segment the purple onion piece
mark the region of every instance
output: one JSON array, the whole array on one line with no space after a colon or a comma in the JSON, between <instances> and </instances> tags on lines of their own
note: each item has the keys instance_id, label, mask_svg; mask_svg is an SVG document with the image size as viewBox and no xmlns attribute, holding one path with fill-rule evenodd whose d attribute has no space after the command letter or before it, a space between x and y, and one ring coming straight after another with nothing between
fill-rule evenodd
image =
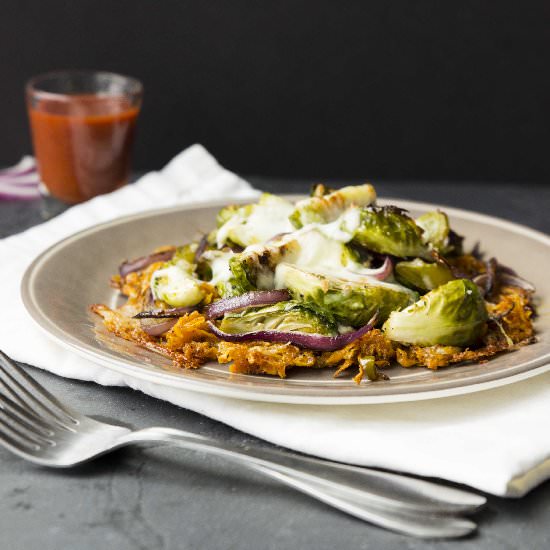
<instances>
[{"instance_id":1,"label":"purple onion piece","mask_svg":"<svg viewBox=\"0 0 550 550\"><path fill-rule=\"evenodd\" d=\"M7 199L35 199L41 197L38 185L38 181L32 186L24 184L25 185L20 185L0 180L0 197Z\"/></svg>"},{"instance_id":2,"label":"purple onion piece","mask_svg":"<svg viewBox=\"0 0 550 550\"><path fill-rule=\"evenodd\" d=\"M203 235L203 236L199 242L197 249L195 252L194 259L194 264L198 263L205 251L208 245L208 239L207 235Z\"/></svg>"},{"instance_id":3,"label":"purple onion piece","mask_svg":"<svg viewBox=\"0 0 550 550\"><path fill-rule=\"evenodd\" d=\"M15 177L22 176L33 173L37 172L36 162L33 157L27 156L21 159L16 165L0 170L0 177Z\"/></svg>"},{"instance_id":4,"label":"purple onion piece","mask_svg":"<svg viewBox=\"0 0 550 550\"><path fill-rule=\"evenodd\" d=\"M494 257L489 259L489 260L485 262L486 270L486 274L487 276L485 280L485 295L490 294L496 283L496 277L497 261Z\"/></svg>"},{"instance_id":5,"label":"purple onion piece","mask_svg":"<svg viewBox=\"0 0 550 550\"><path fill-rule=\"evenodd\" d=\"M485 273L478 275L472 279L472 282L477 285L483 297L484 296L486 295L486 290L489 278L489 276Z\"/></svg>"},{"instance_id":6,"label":"purple onion piece","mask_svg":"<svg viewBox=\"0 0 550 550\"><path fill-rule=\"evenodd\" d=\"M518 276L507 273L499 273L499 279L501 284L519 287L527 291L535 292L536 288L533 284Z\"/></svg>"},{"instance_id":7,"label":"purple onion piece","mask_svg":"<svg viewBox=\"0 0 550 550\"><path fill-rule=\"evenodd\" d=\"M35 200L41 198L41 195L37 188L36 190L27 190L23 191L15 190L17 191L2 189L0 186L0 199L5 200Z\"/></svg>"},{"instance_id":8,"label":"purple onion piece","mask_svg":"<svg viewBox=\"0 0 550 550\"><path fill-rule=\"evenodd\" d=\"M497 266L497 272L500 273L502 272L507 274L516 276L517 275L516 271L509 267L505 265L499 263Z\"/></svg>"},{"instance_id":9,"label":"purple onion piece","mask_svg":"<svg viewBox=\"0 0 550 550\"><path fill-rule=\"evenodd\" d=\"M393 263L390 257L386 256L382 265L377 269L375 273L372 273L372 276L379 280L383 281L391 275L393 271Z\"/></svg>"},{"instance_id":10,"label":"purple onion piece","mask_svg":"<svg viewBox=\"0 0 550 550\"><path fill-rule=\"evenodd\" d=\"M504 272L497 272L497 279L500 285L516 286L530 292L535 292L535 286L521 277ZM488 285L489 276L486 272L473 278L472 281L479 287L484 297L486 294L486 289Z\"/></svg>"},{"instance_id":11,"label":"purple onion piece","mask_svg":"<svg viewBox=\"0 0 550 550\"><path fill-rule=\"evenodd\" d=\"M316 351L332 351L339 349L361 337L373 329L378 314L375 314L368 323L356 331L336 336L329 336L317 334L311 334L299 332L287 332L272 330L263 330L237 334L226 333L220 330L212 321L207 321L211 331L219 338L226 341L237 342L261 340L271 342L290 343L300 347Z\"/></svg>"},{"instance_id":12,"label":"purple onion piece","mask_svg":"<svg viewBox=\"0 0 550 550\"><path fill-rule=\"evenodd\" d=\"M149 287L146 292L145 297L145 304L149 305L150 306L154 306L155 300L151 288Z\"/></svg>"},{"instance_id":13,"label":"purple onion piece","mask_svg":"<svg viewBox=\"0 0 550 550\"><path fill-rule=\"evenodd\" d=\"M135 315L134 318L139 319L165 319L178 318L197 309L194 307L176 307L178 308L162 309L157 309L146 311L141 312Z\"/></svg>"},{"instance_id":14,"label":"purple onion piece","mask_svg":"<svg viewBox=\"0 0 550 550\"><path fill-rule=\"evenodd\" d=\"M148 335L156 337L160 336L168 331L176 324L178 320L177 318L163 319L158 319L144 318L140 319L140 323L141 327Z\"/></svg>"},{"instance_id":15,"label":"purple onion piece","mask_svg":"<svg viewBox=\"0 0 550 550\"><path fill-rule=\"evenodd\" d=\"M291 297L289 291L282 288L278 290L252 291L239 296L218 300L207 306L204 310L206 317L210 319L215 319L224 315L224 313L238 310L250 307L256 307L269 305L284 301L288 301Z\"/></svg>"},{"instance_id":16,"label":"purple onion piece","mask_svg":"<svg viewBox=\"0 0 550 550\"><path fill-rule=\"evenodd\" d=\"M126 277L129 273L142 270L154 263L158 262L169 261L173 257L175 250L166 251L155 253L129 261L123 262L119 267L119 272L122 277Z\"/></svg>"},{"instance_id":17,"label":"purple onion piece","mask_svg":"<svg viewBox=\"0 0 550 550\"><path fill-rule=\"evenodd\" d=\"M4 186L19 187L38 187L40 183L40 179L38 173L29 175L21 176L4 176L0 175L0 185Z\"/></svg>"}]
</instances>

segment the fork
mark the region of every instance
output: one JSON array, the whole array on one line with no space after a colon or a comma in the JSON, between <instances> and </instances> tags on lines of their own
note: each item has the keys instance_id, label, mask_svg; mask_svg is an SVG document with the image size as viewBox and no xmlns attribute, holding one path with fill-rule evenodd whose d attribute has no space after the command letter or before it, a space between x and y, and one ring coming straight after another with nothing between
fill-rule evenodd
<instances>
[{"instance_id":1,"label":"fork","mask_svg":"<svg viewBox=\"0 0 550 550\"><path fill-rule=\"evenodd\" d=\"M60 402L18 365L0 351L0 444L20 457L43 466L62 468L75 466L119 448L138 443L170 444L190 450L209 453L251 468L275 479L348 514L390 530L423 538L452 538L467 535L477 528L474 522L461 516L478 510L487 502L484 497L463 490L391 473L322 460L285 451L249 446L236 446L194 433L168 428L157 427L135 430L99 421L74 411Z\"/></svg>"}]
</instances>

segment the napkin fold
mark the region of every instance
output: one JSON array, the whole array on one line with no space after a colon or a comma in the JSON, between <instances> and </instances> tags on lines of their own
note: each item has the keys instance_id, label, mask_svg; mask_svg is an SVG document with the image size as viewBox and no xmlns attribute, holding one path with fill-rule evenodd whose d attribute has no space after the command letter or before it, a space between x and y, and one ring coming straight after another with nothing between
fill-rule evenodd
<instances>
[{"instance_id":1,"label":"napkin fold","mask_svg":"<svg viewBox=\"0 0 550 550\"><path fill-rule=\"evenodd\" d=\"M208 395L159 385L117 373L78 356L53 342L35 325L22 304L19 287L25 269L38 254L57 241L85 228L120 216L160 207L218 199L254 198L258 193L247 182L225 169L200 145L193 145L178 155L161 171L148 173L135 184L73 207L57 217L22 233L0 240L0 338L0 348L16 360L34 365L65 377L93 381L103 385L124 385L223 422L240 430L288 448L329 459L360 465L376 466L419 475L440 478L468 485L499 496L520 497L550 476L550 372L504 387L467 395L405 403L343 406L318 406L262 403Z\"/></svg>"}]
</instances>

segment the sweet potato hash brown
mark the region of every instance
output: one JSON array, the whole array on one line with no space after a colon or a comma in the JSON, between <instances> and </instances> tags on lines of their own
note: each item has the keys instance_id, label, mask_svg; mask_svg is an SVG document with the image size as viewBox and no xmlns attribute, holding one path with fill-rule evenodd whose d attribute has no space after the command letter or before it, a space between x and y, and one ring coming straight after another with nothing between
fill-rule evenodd
<instances>
[{"instance_id":1,"label":"sweet potato hash brown","mask_svg":"<svg viewBox=\"0 0 550 550\"><path fill-rule=\"evenodd\" d=\"M212 360L227 365L230 372L285 377L290 368L333 368L336 377L348 372L355 381L385 379L384 368L395 362L404 367L422 366L433 370L467 362L483 362L500 353L513 351L534 341L532 286L493 258L485 262L477 251L464 255L461 240L448 226L447 216L438 211L414 220L404 211L393 207L377 208L373 186L365 185L333 191L319 185L309 199L293 204L278 197L264 195L257 204L221 209L215 230L201 240L181 247L171 246L156 249L151 255L124 263L110 282L127 300L123 306L114 310L100 303L90 306L111 333L171 359L177 367L195 369ZM330 256L331 267L320 257ZM268 229L261 218L268 218ZM342 263L335 270L334 261Z\"/></svg>"}]
</instances>

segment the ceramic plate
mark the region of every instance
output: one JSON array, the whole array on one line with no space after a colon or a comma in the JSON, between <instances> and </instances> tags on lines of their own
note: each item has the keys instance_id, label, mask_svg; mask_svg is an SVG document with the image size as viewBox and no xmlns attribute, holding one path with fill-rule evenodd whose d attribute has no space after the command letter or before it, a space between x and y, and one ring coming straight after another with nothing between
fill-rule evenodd
<instances>
[{"instance_id":1,"label":"ceramic plate","mask_svg":"<svg viewBox=\"0 0 550 550\"><path fill-rule=\"evenodd\" d=\"M504 354L482 364L464 365L432 371L424 368L404 368L396 366L384 371L390 376L390 381L364 382L358 387L350 377L334 379L332 369L292 369L286 379L263 376L230 374L224 365L208 364L197 370L175 369L169 360L116 337L104 330L99 318L89 313L88 306L94 303L116 304L119 297L109 286L109 279L123 259L143 256L162 244L183 244L214 227L215 214L223 203L152 211L119 219L90 228L58 243L39 256L28 269L22 282L22 293L25 306L38 325L60 344L93 361L128 376L172 387L244 399L285 403L318 404L354 404L395 402L442 397L478 391L521 380L550 369L550 237L536 231L492 217L447 207L441 207L450 217L452 226L458 233L466 236L466 250L480 239L483 251L515 269L537 287L539 316L536 322L538 342L512 353ZM378 201L399 205L416 216L439 206L396 199Z\"/></svg>"}]
</instances>

